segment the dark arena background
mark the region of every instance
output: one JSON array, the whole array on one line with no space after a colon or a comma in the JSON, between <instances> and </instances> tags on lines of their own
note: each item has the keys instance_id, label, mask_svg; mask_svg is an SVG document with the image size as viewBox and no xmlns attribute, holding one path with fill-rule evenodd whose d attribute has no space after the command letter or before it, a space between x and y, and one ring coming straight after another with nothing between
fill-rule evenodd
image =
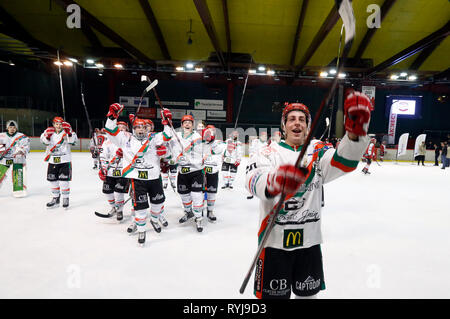
<instances>
[{"instance_id":1,"label":"dark arena background","mask_svg":"<svg viewBox=\"0 0 450 319\"><path fill-rule=\"evenodd\" d=\"M7 299L190 299L254 299L253 274L243 295L238 291L258 246L260 198L247 199L246 168L251 156L252 143L264 130L274 144L285 103L301 102L309 108L313 120L334 82L336 86L323 110L314 135L335 150L345 134L344 102L348 89L364 92L373 103L368 134L373 141L374 153L369 175L361 172L368 162L362 156L354 173L325 185L321 217L323 240L322 249L326 289L317 294L319 299L446 299L450 297L450 249L448 195L450 177L447 157L443 151L450 143L450 23L450 2L446 0L354 0L355 35L350 47L345 42L346 31L334 0L0 0L0 132L7 132L7 123L15 120L18 130L30 138L30 151L26 157L26 197L12 197L13 180L9 171L0 183L1 244L0 297ZM97 217L93 212L109 210L97 169L93 169L92 142L96 129L105 128L109 106L115 102L125 106L119 118L129 124L129 114L153 121L156 133L162 131L160 104L172 111L174 129L179 132L183 115L194 116L194 130L200 121L216 127L216 140L226 141L233 130L238 130L243 162L238 166L233 188L221 188L224 181L221 171L215 207L216 223L205 220L203 233L198 233L192 223L180 224L184 209L178 192L166 187L164 210L169 225L157 234L148 222L146 247L137 247L137 236L126 233L134 213L131 202L124 204L124 220ZM48 209L45 204L51 196L45 159L46 147L39 138L58 115L71 125L78 138L72 148L72 180L70 186L70 209ZM424 165L418 165L419 143L425 140ZM140 100L145 88L156 79L159 83ZM174 313L183 313L183 306L190 304L182 302Z\"/></svg>"}]
</instances>

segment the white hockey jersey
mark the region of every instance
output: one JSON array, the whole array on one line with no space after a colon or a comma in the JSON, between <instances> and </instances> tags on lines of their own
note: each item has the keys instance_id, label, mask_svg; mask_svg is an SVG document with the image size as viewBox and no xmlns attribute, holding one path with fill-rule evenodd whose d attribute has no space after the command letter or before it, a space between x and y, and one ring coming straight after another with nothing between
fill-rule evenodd
<instances>
[{"instance_id":1,"label":"white hockey jersey","mask_svg":"<svg viewBox=\"0 0 450 319\"><path fill-rule=\"evenodd\" d=\"M26 155L30 150L30 141L28 137L22 133L18 132L13 135L9 135L8 132L0 133L0 164L7 165L11 165L14 163L25 163L26 156ZM17 156L19 151L22 151L25 155L25 156Z\"/></svg>"},{"instance_id":2,"label":"white hockey jersey","mask_svg":"<svg viewBox=\"0 0 450 319\"><path fill-rule=\"evenodd\" d=\"M223 141L219 140L215 140L211 143L203 143L203 149L204 165L205 173L210 174L214 174L219 172L221 168L223 159L223 154L225 150L226 145Z\"/></svg>"},{"instance_id":3,"label":"white hockey jersey","mask_svg":"<svg viewBox=\"0 0 450 319\"><path fill-rule=\"evenodd\" d=\"M249 150L249 157L253 156L255 154L263 147L267 145L267 142L263 142L258 138L259 139L254 139L250 145Z\"/></svg>"},{"instance_id":4,"label":"white hockey jersey","mask_svg":"<svg viewBox=\"0 0 450 319\"><path fill-rule=\"evenodd\" d=\"M177 138L175 137L171 138L170 147L175 161L178 165L178 173L184 174L196 171L203 169L203 146L201 135L194 131L184 138L182 132L176 132L183 147L182 151ZM170 132L170 136L172 136L172 132Z\"/></svg>"},{"instance_id":5,"label":"white hockey jersey","mask_svg":"<svg viewBox=\"0 0 450 319\"><path fill-rule=\"evenodd\" d=\"M47 145L45 156L49 156L48 163L51 164L59 164L64 163L71 162L71 146L75 144L77 140L77 136L75 132L72 132L72 135L69 137L63 129L58 133L55 131L52 135L49 141L44 135L44 133L41 134L40 139L43 144Z\"/></svg>"},{"instance_id":6,"label":"white hockey jersey","mask_svg":"<svg viewBox=\"0 0 450 319\"><path fill-rule=\"evenodd\" d=\"M165 132L169 132L169 127L164 125L164 131L156 134L149 134L148 138L141 140L130 134L128 132L120 131L117 126L117 120L107 119L105 127L109 140L118 147L122 148L123 152L123 161L122 176L128 178L143 180L154 180L160 178L160 158L156 152L156 147L165 144L170 141L170 136Z\"/></svg>"},{"instance_id":7,"label":"white hockey jersey","mask_svg":"<svg viewBox=\"0 0 450 319\"><path fill-rule=\"evenodd\" d=\"M102 144L100 154L100 162L103 169L107 169L107 176L112 177L122 177L123 161L122 157L117 157L117 150L120 148L108 139L106 139ZM131 133L127 132L123 132L130 137L131 137Z\"/></svg>"},{"instance_id":8,"label":"white hockey jersey","mask_svg":"<svg viewBox=\"0 0 450 319\"><path fill-rule=\"evenodd\" d=\"M231 139L227 139L225 143L226 144L226 148L225 148L223 161L226 163L231 163L233 164L238 161L241 161L242 155L242 144L240 141Z\"/></svg>"},{"instance_id":9,"label":"white hockey jersey","mask_svg":"<svg viewBox=\"0 0 450 319\"><path fill-rule=\"evenodd\" d=\"M360 159L368 144L368 137L359 137L359 142L351 141L346 134L340 144L338 149L326 149L323 142L315 139L311 142L303 159L302 166L307 168L309 172L306 180L295 195L286 199L268 238L265 246L285 250L308 248L322 242L321 225L321 213L322 185L356 169ZM279 166L287 164L295 165L298 156L301 148L295 150L284 142L270 144L263 148L249 160L246 176L246 187L249 192L261 199L260 204L260 227L258 235L260 241L268 224L269 213L277 204L280 197L267 198L265 191L269 172L276 170Z\"/></svg>"}]
</instances>

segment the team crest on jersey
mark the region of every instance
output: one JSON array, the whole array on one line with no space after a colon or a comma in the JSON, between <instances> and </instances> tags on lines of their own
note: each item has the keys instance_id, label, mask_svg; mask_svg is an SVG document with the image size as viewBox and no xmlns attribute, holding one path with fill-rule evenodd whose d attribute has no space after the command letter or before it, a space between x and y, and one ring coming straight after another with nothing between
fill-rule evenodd
<instances>
[{"instance_id":1,"label":"team crest on jersey","mask_svg":"<svg viewBox=\"0 0 450 319\"><path fill-rule=\"evenodd\" d=\"M138 171L138 178L144 179L148 179L148 171Z\"/></svg>"}]
</instances>

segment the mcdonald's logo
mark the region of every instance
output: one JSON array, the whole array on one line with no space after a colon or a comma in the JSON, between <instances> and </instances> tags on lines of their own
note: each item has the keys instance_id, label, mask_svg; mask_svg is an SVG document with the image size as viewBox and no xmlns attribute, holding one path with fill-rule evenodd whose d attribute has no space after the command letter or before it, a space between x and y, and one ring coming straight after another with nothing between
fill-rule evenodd
<instances>
[{"instance_id":1,"label":"mcdonald's logo","mask_svg":"<svg viewBox=\"0 0 450 319\"><path fill-rule=\"evenodd\" d=\"M284 229L283 246L285 248L291 248L303 246L303 229L295 229L291 230L287 229L285 231Z\"/></svg>"},{"instance_id":2,"label":"mcdonald's logo","mask_svg":"<svg viewBox=\"0 0 450 319\"><path fill-rule=\"evenodd\" d=\"M148 179L148 172L146 171L138 171L138 178L143 179Z\"/></svg>"}]
</instances>

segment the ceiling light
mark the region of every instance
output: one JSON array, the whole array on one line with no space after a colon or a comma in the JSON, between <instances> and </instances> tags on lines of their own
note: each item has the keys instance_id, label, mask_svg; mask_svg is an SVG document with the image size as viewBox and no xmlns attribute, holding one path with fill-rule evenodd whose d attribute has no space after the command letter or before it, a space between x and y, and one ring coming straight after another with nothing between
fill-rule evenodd
<instances>
[{"instance_id":1,"label":"ceiling light","mask_svg":"<svg viewBox=\"0 0 450 319\"><path fill-rule=\"evenodd\" d=\"M279 78L277 77L274 78L275 81L279 81Z\"/></svg>"},{"instance_id":2,"label":"ceiling light","mask_svg":"<svg viewBox=\"0 0 450 319\"><path fill-rule=\"evenodd\" d=\"M77 59L73 58L68 58L68 60L74 63L77 63L79 61Z\"/></svg>"},{"instance_id":3,"label":"ceiling light","mask_svg":"<svg viewBox=\"0 0 450 319\"><path fill-rule=\"evenodd\" d=\"M256 70L254 69L249 69L248 73L251 74L256 74Z\"/></svg>"},{"instance_id":4,"label":"ceiling light","mask_svg":"<svg viewBox=\"0 0 450 319\"><path fill-rule=\"evenodd\" d=\"M344 73L339 73L338 76L340 78L345 78L346 76L346 74Z\"/></svg>"},{"instance_id":5,"label":"ceiling light","mask_svg":"<svg viewBox=\"0 0 450 319\"><path fill-rule=\"evenodd\" d=\"M197 67L196 66L195 71L200 72L204 71L203 70L203 68L201 67Z\"/></svg>"},{"instance_id":6,"label":"ceiling light","mask_svg":"<svg viewBox=\"0 0 450 319\"><path fill-rule=\"evenodd\" d=\"M241 76L239 76L238 79L242 80L244 78Z\"/></svg>"},{"instance_id":7,"label":"ceiling light","mask_svg":"<svg viewBox=\"0 0 450 319\"><path fill-rule=\"evenodd\" d=\"M397 80L398 79L398 75L394 74L393 73L390 77L391 80Z\"/></svg>"},{"instance_id":8,"label":"ceiling light","mask_svg":"<svg viewBox=\"0 0 450 319\"><path fill-rule=\"evenodd\" d=\"M328 76L328 72L324 71L320 72L319 76L320 74L320 77L327 77Z\"/></svg>"},{"instance_id":9,"label":"ceiling light","mask_svg":"<svg viewBox=\"0 0 450 319\"><path fill-rule=\"evenodd\" d=\"M63 64L67 66L73 66L73 63L70 61L64 61Z\"/></svg>"},{"instance_id":10,"label":"ceiling light","mask_svg":"<svg viewBox=\"0 0 450 319\"><path fill-rule=\"evenodd\" d=\"M187 63L186 66L187 69L191 69L195 66L191 63Z\"/></svg>"},{"instance_id":11,"label":"ceiling light","mask_svg":"<svg viewBox=\"0 0 450 319\"><path fill-rule=\"evenodd\" d=\"M331 74L336 74L337 73L336 69L332 69L328 72Z\"/></svg>"},{"instance_id":12,"label":"ceiling light","mask_svg":"<svg viewBox=\"0 0 450 319\"><path fill-rule=\"evenodd\" d=\"M204 78L209 78L209 75L206 75L205 73Z\"/></svg>"},{"instance_id":13,"label":"ceiling light","mask_svg":"<svg viewBox=\"0 0 450 319\"><path fill-rule=\"evenodd\" d=\"M10 59L8 63L10 66L14 66L15 65Z\"/></svg>"},{"instance_id":14,"label":"ceiling light","mask_svg":"<svg viewBox=\"0 0 450 319\"><path fill-rule=\"evenodd\" d=\"M86 62L88 64L93 64L96 62L92 59L87 59Z\"/></svg>"},{"instance_id":15,"label":"ceiling light","mask_svg":"<svg viewBox=\"0 0 450 319\"><path fill-rule=\"evenodd\" d=\"M63 64L63 63L59 61L55 61L54 64L60 66L64 65Z\"/></svg>"},{"instance_id":16,"label":"ceiling light","mask_svg":"<svg viewBox=\"0 0 450 319\"><path fill-rule=\"evenodd\" d=\"M180 66L179 66L175 68L177 69L175 70L180 71L184 71L184 67Z\"/></svg>"},{"instance_id":17,"label":"ceiling light","mask_svg":"<svg viewBox=\"0 0 450 319\"><path fill-rule=\"evenodd\" d=\"M264 71L267 69L263 66L259 66L258 69L260 71Z\"/></svg>"},{"instance_id":18,"label":"ceiling light","mask_svg":"<svg viewBox=\"0 0 450 319\"><path fill-rule=\"evenodd\" d=\"M401 77L406 77L407 75L407 73L405 72L403 72L401 73L400 74Z\"/></svg>"},{"instance_id":19,"label":"ceiling light","mask_svg":"<svg viewBox=\"0 0 450 319\"><path fill-rule=\"evenodd\" d=\"M267 75L274 75L275 73L275 71L273 70L268 70L267 73Z\"/></svg>"},{"instance_id":20,"label":"ceiling light","mask_svg":"<svg viewBox=\"0 0 450 319\"><path fill-rule=\"evenodd\" d=\"M413 75L410 75L408 78L408 80L413 81L417 79L417 76Z\"/></svg>"},{"instance_id":21,"label":"ceiling light","mask_svg":"<svg viewBox=\"0 0 450 319\"><path fill-rule=\"evenodd\" d=\"M124 68L123 67L123 65L118 63L114 64L114 67L120 69Z\"/></svg>"},{"instance_id":22,"label":"ceiling light","mask_svg":"<svg viewBox=\"0 0 450 319\"><path fill-rule=\"evenodd\" d=\"M100 63L96 63L95 66L98 68L103 68L104 66L104 65Z\"/></svg>"}]
</instances>

